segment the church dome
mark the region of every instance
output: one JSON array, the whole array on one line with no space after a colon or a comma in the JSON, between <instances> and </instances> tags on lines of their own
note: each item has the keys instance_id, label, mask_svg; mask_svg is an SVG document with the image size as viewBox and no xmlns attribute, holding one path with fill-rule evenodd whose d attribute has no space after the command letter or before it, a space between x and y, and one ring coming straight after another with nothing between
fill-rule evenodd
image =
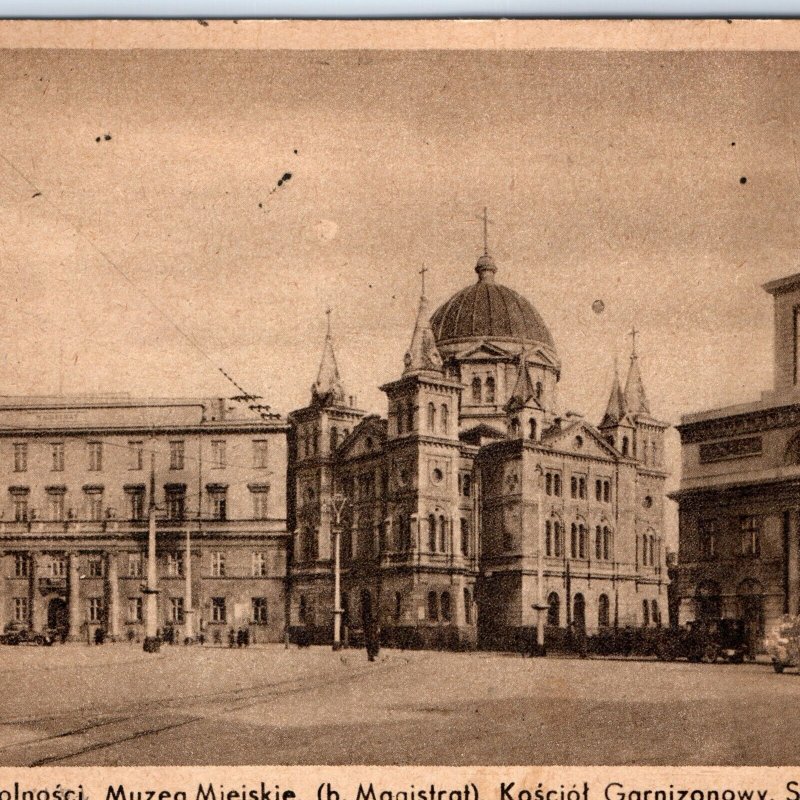
<instances>
[{"instance_id":1,"label":"church dome","mask_svg":"<svg viewBox=\"0 0 800 800\"><path fill-rule=\"evenodd\" d=\"M497 269L491 256L485 253L479 258L475 269L478 274L478 281L457 293L435 311L431 319L431 326L438 345L468 339L509 340L540 344L555 350L553 339L542 317L526 298L509 288L495 282L494 275Z\"/></svg>"}]
</instances>

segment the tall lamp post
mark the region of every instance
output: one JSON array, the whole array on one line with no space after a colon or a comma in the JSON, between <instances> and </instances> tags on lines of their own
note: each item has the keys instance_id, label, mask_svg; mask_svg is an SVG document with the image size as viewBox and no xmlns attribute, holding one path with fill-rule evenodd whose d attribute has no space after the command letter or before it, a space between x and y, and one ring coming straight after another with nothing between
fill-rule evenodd
<instances>
[{"instance_id":1,"label":"tall lamp post","mask_svg":"<svg viewBox=\"0 0 800 800\"><path fill-rule=\"evenodd\" d=\"M329 506L334 515L333 526L334 572L334 612L333 651L341 649L342 610L341 605L341 517L347 502L346 495L335 491L329 502Z\"/></svg>"},{"instance_id":2,"label":"tall lamp post","mask_svg":"<svg viewBox=\"0 0 800 800\"><path fill-rule=\"evenodd\" d=\"M547 608L543 598L543 516L542 512L544 471L541 464L537 464L535 470L537 477L536 483L538 492L537 503L537 602L531 606L536 611L536 648L532 654L538 656L546 655L544 635L544 613Z\"/></svg>"},{"instance_id":3,"label":"tall lamp post","mask_svg":"<svg viewBox=\"0 0 800 800\"><path fill-rule=\"evenodd\" d=\"M145 637L143 645L144 652L157 652L160 648L160 639L158 638L157 601L158 590L156 586L157 578L156 547L156 513L155 490L155 453L151 453L150 494L148 516L148 540L147 581L143 592L145 596Z\"/></svg>"}]
</instances>

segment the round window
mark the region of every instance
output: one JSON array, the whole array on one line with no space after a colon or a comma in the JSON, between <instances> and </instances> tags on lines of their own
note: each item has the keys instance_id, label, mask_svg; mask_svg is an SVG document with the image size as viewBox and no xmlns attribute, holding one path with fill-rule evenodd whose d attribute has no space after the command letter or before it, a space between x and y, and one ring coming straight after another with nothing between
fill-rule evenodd
<instances>
[{"instance_id":1,"label":"round window","mask_svg":"<svg viewBox=\"0 0 800 800\"><path fill-rule=\"evenodd\" d=\"M437 484L442 482L444 477L442 470L438 468L434 468L432 472L432 481Z\"/></svg>"},{"instance_id":2,"label":"round window","mask_svg":"<svg viewBox=\"0 0 800 800\"><path fill-rule=\"evenodd\" d=\"M651 496L646 496L643 501L643 506L646 508L651 508L653 504L653 500Z\"/></svg>"},{"instance_id":3,"label":"round window","mask_svg":"<svg viewBox=\"0 0 800 800\"><path fill-rule=\"evenodd\" d=\"M576 436L574 441L575 447L576 449L580 449L583 447L584 441L583 437L579 435L577 436Z\"/></svg>"}]
</instances>

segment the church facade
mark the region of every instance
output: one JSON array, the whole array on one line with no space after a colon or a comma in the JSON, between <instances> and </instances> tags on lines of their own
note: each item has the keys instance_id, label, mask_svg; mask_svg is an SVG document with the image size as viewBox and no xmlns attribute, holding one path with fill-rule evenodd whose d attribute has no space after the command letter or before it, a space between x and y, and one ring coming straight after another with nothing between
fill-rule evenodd
<instances>
[{"instance_id":1,"label":"church facade","mask_svg":"<svg viewBox=\"0 0 800 800\"><path fill-rule=\"evenodd\" d=\"M424 287L410 344L397 379L381 387L387 398L387 416L369 415L354 406L339 373L329 326L309 405L290 414L289 527L295 533L290 557L289 624L320 641L329 640L333 614L334 525L339 527L344 631L355 633L377 618L387 642L453 647L509 647L529 639L542 613L550 634L576 624L591 633L613 626L658 626L667 614L667 578L664 543L664 431L668 426L651 415L635 348L624 388L615 375L606 413L598 426L573 413L561 414L558 389L562 363L543 318L525 297L497 282L495 261L485 252L476 264L477 280L430 313Z\"/></svg>"}]
</instances>

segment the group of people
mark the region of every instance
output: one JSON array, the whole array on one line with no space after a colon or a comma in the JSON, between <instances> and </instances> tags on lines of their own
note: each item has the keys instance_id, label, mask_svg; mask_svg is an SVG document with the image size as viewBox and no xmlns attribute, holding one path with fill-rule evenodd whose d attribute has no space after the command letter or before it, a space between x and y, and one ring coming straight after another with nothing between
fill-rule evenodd
<instances>
[{"instance_id":1,"label":"group of people","mask_svg":"<svg viewBox=\"0 0 800 800\"><path fill-rule=\"evenodd\" d=\"M241 628L236 631L232 628L228 631L228 644L229 648L239 647L237 648L248 647L250 644L250 632L249 628Z\"/></svg>"}]
</instances>

